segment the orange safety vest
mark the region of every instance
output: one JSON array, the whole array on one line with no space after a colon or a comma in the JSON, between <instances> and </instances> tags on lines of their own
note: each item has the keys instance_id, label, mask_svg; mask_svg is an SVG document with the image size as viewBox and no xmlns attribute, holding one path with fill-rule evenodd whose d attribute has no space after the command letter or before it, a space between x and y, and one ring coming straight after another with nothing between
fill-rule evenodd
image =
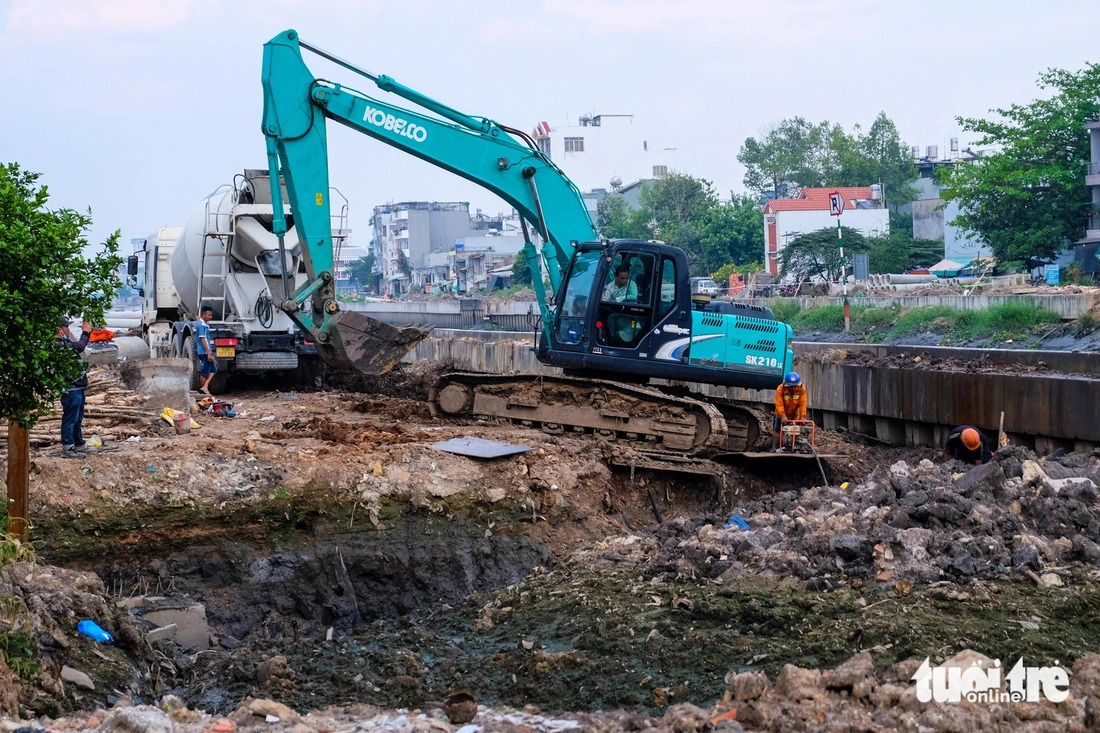
<instances>
[{"instance_id":1,"label":"orange safety vest","mask_svg":"<svg viewBox=\"0 0 1100 733\"><path fill-rule=\"evenodd\" d=\"M805 419L807 408L807 394L804 384L792 388L784 384L777 387L775 398L775 406L778 417L790 420L798 420Z\"/></svg>"}]
</instances>

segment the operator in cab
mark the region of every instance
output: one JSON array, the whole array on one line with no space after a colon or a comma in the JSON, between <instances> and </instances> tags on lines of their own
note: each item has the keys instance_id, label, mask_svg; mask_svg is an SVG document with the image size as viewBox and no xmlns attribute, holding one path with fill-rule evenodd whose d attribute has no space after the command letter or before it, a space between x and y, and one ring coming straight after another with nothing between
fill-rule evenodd
<instances>
[{"instance_id":1,"label":"operator in cab","mask_svg":"<svg viewBox=\"0 0 1100 733\"><path fill-rule=\"evenodd\" d=\"M791 371L786 374L783 381L776 390L775 399L776 414L773 423L774 436L773 448L778 448L780 444L782 423L786 422L805 419L807 412L807 392L798 373Z\"/></svg>"},{"instance_id":2,"label":"operator in cab","mask_svg":"<svg viewBox=\"0 0 1100 733\"><path fill-rule=\"evenodd\" d=\"M965 425L954 428L948 435L946 442L945 449L949 457L974 465L981 465L992 460L993 454L990 443L981 431L972 426Z\"/></svg>"},{"instance_id":3,"label":"operator in cab","mask_svg":"<svg viewBox=\"0 0 1100 733\"><path fill-rule=\"evenodd\" d=\"M606 284L601 299L606 302L638 302L638 289L636 283L630 279L630 265L622 264L616 269L614 280Z\"/></svg>"}]
</instances>

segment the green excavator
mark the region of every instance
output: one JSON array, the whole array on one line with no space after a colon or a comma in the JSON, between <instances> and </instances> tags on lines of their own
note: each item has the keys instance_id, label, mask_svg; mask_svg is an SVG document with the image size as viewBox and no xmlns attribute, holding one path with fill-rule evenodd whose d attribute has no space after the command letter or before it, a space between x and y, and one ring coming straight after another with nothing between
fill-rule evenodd
<instances>
[{"instance_id":1,"label":"green excavator","mask_svg":"<svg viewBox=\"0 0 1100 733\"><path fill-rule=\"evenodd\" d=\"M375 75L303 41L290 29L264 44L262 80L264 93L263 127L274 200L274 230L281 240L289 225L280 199L280 179L286 184L290 215L301 243L308 278L295 292L286 284L280 306L314 340L322 357L332 367L369 373L385 372L428 334L416 327L397 328L341 307L336 298L330 216L326 120L334 121L469 180L500 196L520 214L526 243L521 253L530 269L541 317L535 342L538 361L562 369L561 376L506 376L460 373L443 375L430 392L431 408L436 415L481 418L536 427L548 433L587 433L631 445L637 465L670 466L695 458L750 451L770 441L766 415L747 403L701 399L677 384L692 383L763 389L776 387L792 366L791 329L762 307L723 301L693 302L687 257L679 248L655 241L600 239L577 187L526 133L486 118L469 116L382 75ZM315 77L304 63L303 50L311 52L418 106L423 112L397 107L344 85Z\"/></svg>"}]
</instances>

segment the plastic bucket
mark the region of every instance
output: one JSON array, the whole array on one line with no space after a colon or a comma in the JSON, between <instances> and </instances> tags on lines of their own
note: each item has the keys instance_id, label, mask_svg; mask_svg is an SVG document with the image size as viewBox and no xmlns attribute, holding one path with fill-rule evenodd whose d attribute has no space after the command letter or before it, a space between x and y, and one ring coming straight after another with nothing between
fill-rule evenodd
<instances>
[{"instance_id":1,"label":"plastic bucket","mask_svg":"<svg viewBox=\"0 0 1100 733\"><path fill-rule=\"evenodd\" d=\"M179 414L174 417L174 425L176 434L181 435L186 435L191 433L191 418L189 414Z\"/></svg>"}]
</instances>

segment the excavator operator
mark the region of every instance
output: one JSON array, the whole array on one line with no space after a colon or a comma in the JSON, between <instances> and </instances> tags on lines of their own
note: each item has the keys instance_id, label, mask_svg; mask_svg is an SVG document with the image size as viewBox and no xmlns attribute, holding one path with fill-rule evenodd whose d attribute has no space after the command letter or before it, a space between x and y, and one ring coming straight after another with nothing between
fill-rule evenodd
<instances>
[{"instance_id":1,"label":"excavator operator","mask_svg":"<svg viewBox=\"0 0 1100 733\"><path fill-rule=\"evenodd\" d=\"M774 436L773 447L778 448L780 443L782 422L805 419L807 412L807 391L801 380L800 376L792 370L786 374L782 384L776 389L775 402L776 413L773 423Z\"/></svg>"}]
</instances>

